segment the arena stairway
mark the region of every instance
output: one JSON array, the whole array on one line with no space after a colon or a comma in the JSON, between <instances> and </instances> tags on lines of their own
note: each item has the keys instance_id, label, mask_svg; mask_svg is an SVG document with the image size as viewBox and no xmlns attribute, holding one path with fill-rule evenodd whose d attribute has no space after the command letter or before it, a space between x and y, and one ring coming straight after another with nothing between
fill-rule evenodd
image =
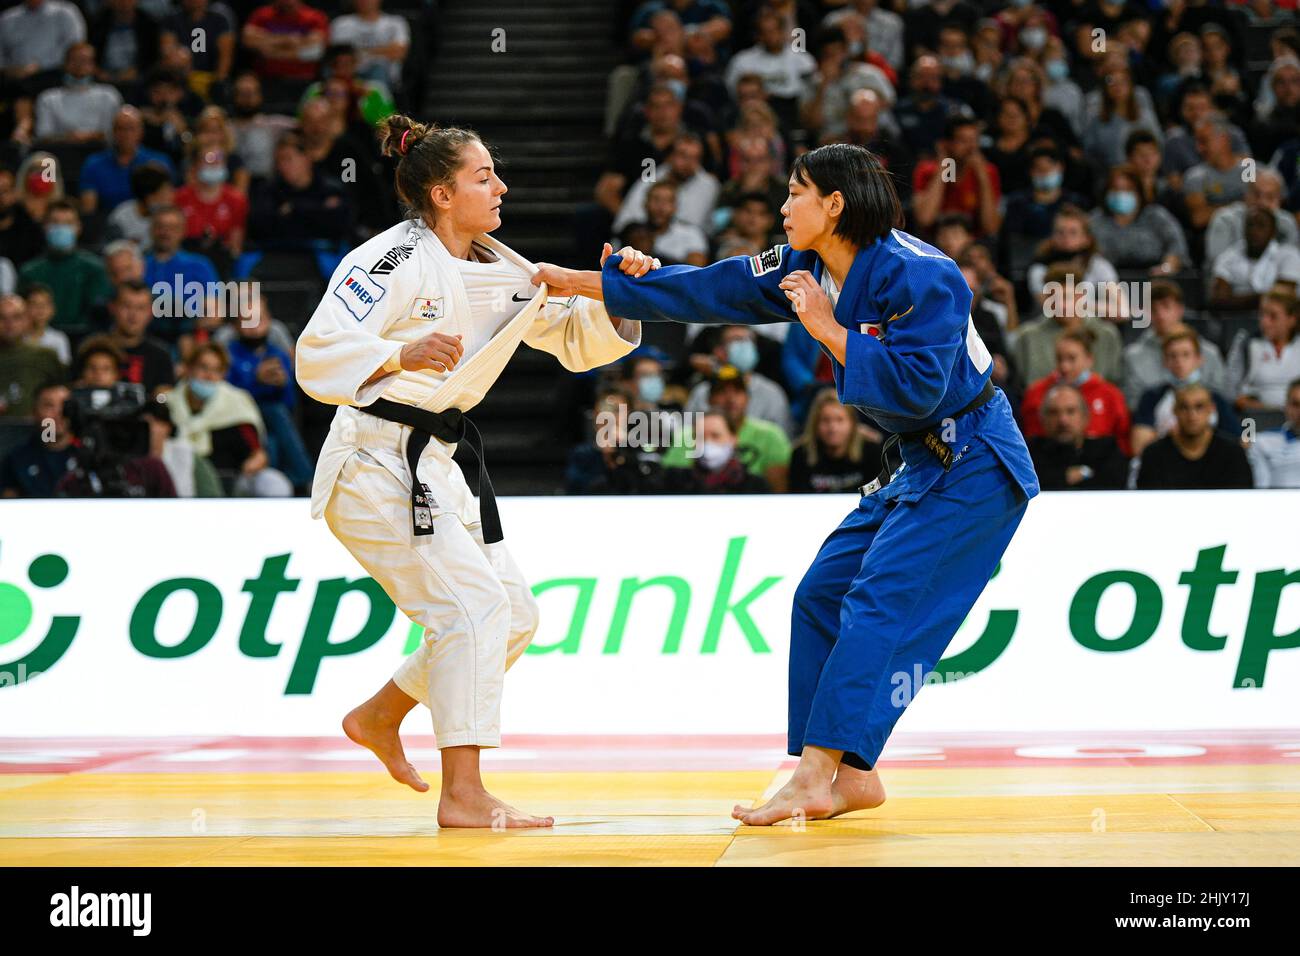
<instances>
[{"instance_id":1,"label":"arena stairway","mask_svg":"<svg viewBox=\"0 0 1300 956\"><path fill-rule=\"evenodd\" d=\"M499 238L530 259L573 265L573 211L578 203L590 200L607 150L602 128L607 74L622 58L613 41L615 5L601 0L440 0L436 51L428 73L427 96L421 118L473 128L499 153L500 173L509 188ZM522 346L473 418L484 435L494 486L499 494L551 494L563 491L563 469L568 448L580 439L571 410L589 394L592 376L575 377L561 368L553 357ZM474 486L475 465L462 460L468 481Z\"/></svg>"}]
</instances>

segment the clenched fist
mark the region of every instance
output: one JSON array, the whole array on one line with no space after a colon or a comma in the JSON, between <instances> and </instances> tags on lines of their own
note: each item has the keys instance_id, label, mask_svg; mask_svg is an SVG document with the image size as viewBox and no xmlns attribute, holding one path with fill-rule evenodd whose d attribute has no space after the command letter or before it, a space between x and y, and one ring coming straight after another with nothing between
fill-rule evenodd
<instances>
[{"instance_id":1,"label":"clenched fist","mask_svg":"<svg viewBox=\"0 0 1300 956\"><path fill-rule=\"evenodd\" d=\"M402 348L400 357L402 368L411 371L430 369L441 372L452 371L464 352L461 335L450 335L434 332L422 339L407 344Z\"/></svg>"}]
</instances>

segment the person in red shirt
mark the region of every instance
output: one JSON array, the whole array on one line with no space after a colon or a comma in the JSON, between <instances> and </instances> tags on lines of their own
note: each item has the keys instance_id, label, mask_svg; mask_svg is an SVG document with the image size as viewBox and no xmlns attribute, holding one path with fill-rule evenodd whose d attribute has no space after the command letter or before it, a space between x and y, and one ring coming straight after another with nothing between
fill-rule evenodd
<instances>
[{"instance_id":1,"label":"person in red shirt","mask_svg":"<svg viewBox=\"0 0 1300 956\"><path fill-rule=\"evenodd\" d=\"M210 255L215 245L232 258L242 253L248 210L248 198L230 183L226 156L221 150L209 150L196 158L188 171L186 184L175 193L175 204L184 211L186 218L186 238L200 241L204 248L198 250Z\"/></svg>"},{"instance_id":2,"label":"person in red shirt","mask_svg":"<svg viewBox=\"0 0 1300 956\"><path fill-rule=\"evenodd\" d=\"M1092 334L1084 329L1062 332L1055 345L1056 370L1033 383L1025 393L1022 405L1023 432L1028 439L1044 435L1040 411L1045 396L1054 385L1063 382L1073 385L1082 393L1088 405L1089 419L1086 438L1112 437L1126 457L1131 455L1130 436L1130 414L1120 389L1093 370Z\"/></svg>"},{"instance_id":3,"label":"person in red shirt","mask_svg":"<svg viewBox=\"0 0 1300 956\"><path fill-rule=\"evenodd\" d=\"M996 167L983 156L979 146L979 122L972 117L954 116L947 119L944 136L938 142L938 156L917 163L913 175L913 212L918 228L929 231L942 213L959 212L971 217L977 238L997 233L1001 223L998 208L1001 195L1000 179Z\"/></svg>"},{"instance_id":4,"label":"person in red shirt","mask_svg":"<svg viewBox=\"0 0 1300 956\"><path fill-rule=\"evenodd\" d=\"M285 80L305 83L315 78L329 30L329 20L325 14L297 0L273 0L273 2L254 10L245 24L242 35L243 44L259 56L255 71L265 80Z\"/></svg>"}]
</instances>

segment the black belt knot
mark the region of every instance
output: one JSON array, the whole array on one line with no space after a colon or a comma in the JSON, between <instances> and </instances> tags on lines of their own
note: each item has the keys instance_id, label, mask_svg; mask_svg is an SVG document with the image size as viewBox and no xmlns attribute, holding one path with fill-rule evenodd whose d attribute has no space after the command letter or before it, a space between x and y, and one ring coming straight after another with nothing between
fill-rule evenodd
<instances>
[{"instance_id":1,"label":"black belt knot","mask_svg":"<svg viewBox=\"0 0 1300 956\"><path fill-rule=\"evenodd\" d=\"M474 423L459 409L434 412L381 398L358 410L385 420L408 426L412 429L407 441L406 456L411 478L413 528L416 535L433 534L431 510L435 503L428 499L429 489L418 480L417 463L432 437L450 444L466 443L479 464L477 495L480 501L480 512L485 543L497 543L504 538L494 491L486 465L482 437Z\"/></svg>"},{"instance_id":2,"label":"black belt knot","mask_svg":"<svg viewBox=\"0 0 1300 956\"><path fill-rule=\"evenodd\" d=\"M862 494L868 494L870 484L875 484L875 491L889 484L894 473L902 463L902 454L898 447L902 440L919 440L941 463L945 471L950 470L955 457L953 451L933 425L926 428L909 432L892 434L887 438L882 449L882 469L875 481L859 489ZM985 405L997 392L990 378L975 398L960 410L943 420L954 420ZM895 453L899 458L899 465L890 464Z\"/></svg>"}]
</instances>

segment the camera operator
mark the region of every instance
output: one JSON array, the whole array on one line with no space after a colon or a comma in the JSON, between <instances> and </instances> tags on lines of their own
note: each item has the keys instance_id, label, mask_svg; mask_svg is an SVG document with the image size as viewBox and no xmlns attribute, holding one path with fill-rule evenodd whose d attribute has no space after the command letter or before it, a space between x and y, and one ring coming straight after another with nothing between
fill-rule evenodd
<instances>
[{"instance_id":1,"label":"camera operator","mask_svg":"<svg viewBox=\"0 0 1300 956\"><path fill-rule=\"evenodd\" d=\"M78 351L75 362L78 373L76 385L63 409L72 442L73 452L70 467L54 488L56 497L176 497L176 489L163 463L149 453L149 428L144 416L146 397L142 384L121 382L122 351L108 336L90 336Z\"/></svg>"}]
</instances>

